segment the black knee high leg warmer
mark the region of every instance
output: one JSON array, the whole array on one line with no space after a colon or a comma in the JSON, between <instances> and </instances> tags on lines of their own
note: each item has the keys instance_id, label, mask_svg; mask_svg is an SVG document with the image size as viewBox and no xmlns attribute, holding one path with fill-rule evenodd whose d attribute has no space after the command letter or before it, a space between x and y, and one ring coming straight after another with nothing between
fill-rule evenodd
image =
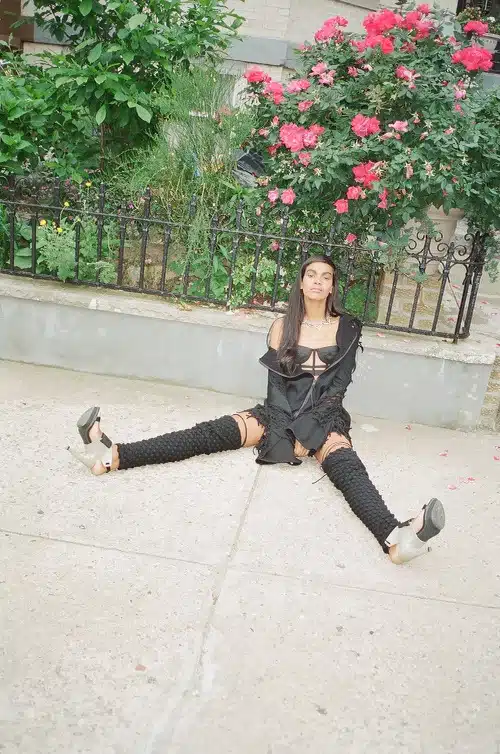
<instances>
[{"instance_id":1,"label":"black knee high leg warmer","mask_svg":"<svg viewBox=\"0 0 500 754\"><path fill-rule=\"evenodd\" d=\"M371 481L365 467L354 450L350 448L340 448L327 456L322 465L323 469L336 488L341 491L352 510L375 537L385 551L388 551L385 541L392 530L398 526L399 522L387 507L381 496Z\"/></svg>"},{"instance_id":2,"label":"black knee high leg warmer","mask_svg":"<svg viewBox=\"0 0 500 754\"><path fill-rule=\"evenodd\" d=\"M118 449L120 462L119 469L125 469L152 464L159 464L184 460L191 457L204 454L210 454L235 449L239 449L242 445L241 435L238 423L232 416L225 416L218 419L201 423L189 429L176 431L152 438L131 443L119 444Z\"/></svg>"}]
</instances>

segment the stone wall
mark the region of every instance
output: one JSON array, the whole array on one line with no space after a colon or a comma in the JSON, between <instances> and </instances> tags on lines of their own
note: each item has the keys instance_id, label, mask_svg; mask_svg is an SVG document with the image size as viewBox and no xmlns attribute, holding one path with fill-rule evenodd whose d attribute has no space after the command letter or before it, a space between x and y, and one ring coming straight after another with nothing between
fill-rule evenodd
<instances>
[{"instance_id":1,"label":"stone wall","mask_svg":"<svg viewBox=\"0 0 500 754\"><path fill-rule=\"evenodd\" d=\"M500 432L500 356L497 356L494 363L493 368L491 372L486 395L484 399L480 420L480 426L486 429L495 430Z\"/></svg>"},{"instance_id":2,"label":"stone wall","mask_svg":"<svg viewBox=\"0 0 500 754\"><path fill-rule=\"evenodd\" d=\"M199 306L177 306L159 297L131 294L0 276L0 358L105 374L165 380L170 383L263 399L266 389L266 371L257 361L266 349L266 334L275 315L268 313L227 312ZM355 379L347 394L346 406L353 414L471 431L481 425L491 404L490 391L498 388L498 362L492 374L496 347L492 339L472 337L456 346L436 338L402 335L365 328L363 335L364 352L359 352Z\"/></svg>"}]
</instances>

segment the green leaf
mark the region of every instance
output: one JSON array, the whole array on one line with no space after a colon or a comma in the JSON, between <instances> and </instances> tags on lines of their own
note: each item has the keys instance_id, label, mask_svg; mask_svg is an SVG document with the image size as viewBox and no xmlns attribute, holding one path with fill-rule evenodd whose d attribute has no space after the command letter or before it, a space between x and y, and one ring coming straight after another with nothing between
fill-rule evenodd
<instances>
[{"instance_id":1,"label":"green leaf","mask_svg":"<svg viewBox=\"0 0 500 754\"><path fill-rule=\"evenodd\" d=\"M114 99L119 102L124 102L128 100L128 94L127 94L122 91L118 91L114 93Z\"/></svg>"},{"instance_id":2,"label":"green leaf","mask_svg":"<svg viewBox=\"0 0 500 754\"><path fill-rule=\"evenodd\" d=\"M85 16L89 15L92 9L93 5L93 0L82 0L79 5L79 9L82 15Z\"/></svg>"},{"instance_id":3,"label":"green leaf","mask_svg":"<svg viewBox=\"0 0 500 754\"><path fill-rule=\"evenodd\" d=\"M24 227L20 229L20 236L24 239L28 241L32 241L32 229L28 227Z\"/></svg>"},{"instance_id":4,"label":"green leaf","mask_svg":"<svg viewBox=\"0 0 500 754\"><path fill-rule=\"evenodd\" d=\"M136 111L138 116L144 121L148 123L151 123L152 113L137 103L136 107Z\"/></svg>"},{"instance_id":5,"label":"green leaf","mask_svg":"<svg viewBox=\"0 0 500 754\"><path fill-rule=\"evenodd\" d=\"M96 115L96 122L99 126L100 125L102 124L106 117L107 109L105 104L99 108L99 109Z\"/></svg>"},{"instance_id":6,"label":"green leaf","mask_svg":"<svg viewBox=\"0 0 500 754\"><path fill-rule=\"evenodd\" d=\"M88 56L88 62L91 64L95 63L100 57L101 56L103 47L102 48L102 43L99 42L90 52Z\"/></svg>"},{"instance_id":7,"label":"green leaf","mask_svg":"<svg viewBox=\"0 0 500 754\"><path fill-rule=\"evenodd\" d=\"M24 270L30 268L32 264L31 253L30 251L30 258L18 256L16 253L14 260L15 266L16 267Z\"/></svg>"},{"instance_id":8,"label":"green leaf","mask_svg":"<svg viewBox=\"0 0 500 754\"><path fill-rule=\"evenodd\" d=\"M95 79L96 84L101 85L107 78L107 74L102 74L98 76Z\"/></svg>"},{"instance_id":9,"label":"green leaf","mask_svg":"<svg viewBox=\"0 0 500 754\"><path fill-rule=\"evenodd\" d=\"M137 14L131 17L128 22L128 26L130 30L134 30L137 28L147 20L147 15L143 13Z\"/></svg>"},{"instance_id":10,"label":"green leaf","mask_svg":"<svg viewBox=\"0 0 500 754\"><path fill-rule=\"evenodd\" d=\"M131 63L134 58L134 53L131 51L125 51L121 56L125 63L128 65Z\"/></svg>"}]
</instances>

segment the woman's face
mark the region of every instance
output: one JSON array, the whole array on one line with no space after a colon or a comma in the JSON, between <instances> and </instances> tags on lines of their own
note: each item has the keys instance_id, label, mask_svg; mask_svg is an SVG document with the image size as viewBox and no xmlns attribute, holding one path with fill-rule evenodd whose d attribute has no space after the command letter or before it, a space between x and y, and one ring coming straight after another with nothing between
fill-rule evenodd
<instances>
[{"instance_id":1,"label":"woman's face","mask_svg":"<svg viewBox=\"0 0 500 754\"><path fill-rule=\"evenodd\" d=\"M304 298L319 301L326 300L328 296L332 293L334 282L334 273L332 268L329 264L322 262L313 262L306 269L301 284L301 288L303 292Z\"/></svg>"}]
</instances>

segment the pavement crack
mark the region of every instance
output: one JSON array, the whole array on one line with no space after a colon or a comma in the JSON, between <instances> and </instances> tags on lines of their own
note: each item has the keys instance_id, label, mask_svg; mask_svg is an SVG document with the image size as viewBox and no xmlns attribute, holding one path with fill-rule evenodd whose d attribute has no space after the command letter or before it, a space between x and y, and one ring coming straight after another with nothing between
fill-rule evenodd
<instances>
[{"instance_id":1,"label":"pavement crack","mask_svg":"<svg viewBox=\"0 0 500 754\"><path fill-rule=\"evenodd\" d=\"M239 573L243 573L289 580L316 586L323 586L326 588L335 588L354 591L366 592L402 598L436 602L451 605L491 610L500 610L500 605L471 602L464 600L442 597L431 595L422 595L406 592L399 592L373 587L349 584L330 580L320 575L305 575L276 572L250 568L243 566L238 566L234 567L230 565L229 568Z\"/></svg>"},{"instance_id":2,"label":"pavement crack","mask_svg":"<svg viewBox=\"0 0 500 754\"><path fill-rule=\"evenodd\" d=\"M170 714L166 725L155 735L150 739L150 745L147 749L147 754L168 754L186 702L191 697L198 697L210 685L213 678L213 670L209 669L207 661L209 640L213 627L213 618L229 571L237 551L242 531L247 519L249 509L263 468L258 467L235 533L231 547L227 556L215 570L215 575L211 592L212 597L210 606L200 640L198 653L194 665L193 671L184 691L181 695L177 704Z\"/></svg>"},{"instance_id":3,"label":"pavement crack","mask_svg":"<svg viewBox=\"0 0 500 754\"><path fill-rule=\"evenodd\" d=\"M173 556L164 555L143 551L126 549L104 545L93 542L85 542L78 540L56 537L52 537L35 533L12 530L4 528L0 528L0 533L32 539L36 539L53 543L65 544L93 549L108 552L113 552L136 557L145 557L170 562L201 566L213 569L214 565L206 562Z\"/></svg>"}]
</instances>

